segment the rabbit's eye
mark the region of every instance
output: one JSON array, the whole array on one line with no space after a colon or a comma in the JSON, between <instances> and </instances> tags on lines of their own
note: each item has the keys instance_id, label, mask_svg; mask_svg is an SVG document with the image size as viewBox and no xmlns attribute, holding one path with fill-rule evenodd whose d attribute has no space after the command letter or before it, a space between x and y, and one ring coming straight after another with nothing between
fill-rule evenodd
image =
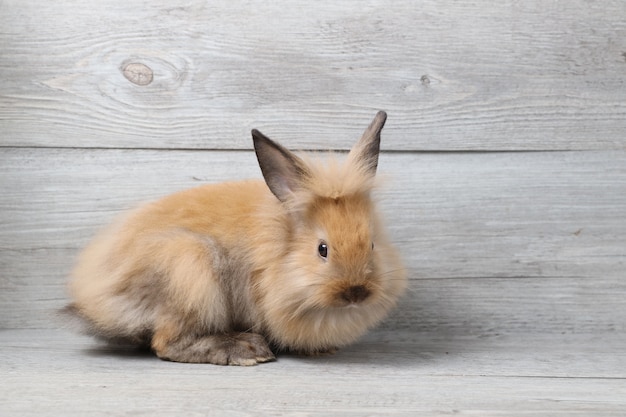
<instances>
[{"instance_id":1,"label":"rabbit's eye","mask_svg":"<svg viewBox=\"0 0 626 417\"><path fill-rule=\"evenodd\" d=\"M328 246L325 241L320 241L319 245L318 246L318 253L321 258L326 259L328 255Z\"/></svg>"},{"instance_id":2,"label":"rabbit's eye","mask_svg":"<svg viewBox=\"0 0 626 417\"><path fill-rule=\"evenodd\" d=\"M371 250L373 251L375 247L374 242L372 242L371 245Z\"/></svg>"}]
</instances>

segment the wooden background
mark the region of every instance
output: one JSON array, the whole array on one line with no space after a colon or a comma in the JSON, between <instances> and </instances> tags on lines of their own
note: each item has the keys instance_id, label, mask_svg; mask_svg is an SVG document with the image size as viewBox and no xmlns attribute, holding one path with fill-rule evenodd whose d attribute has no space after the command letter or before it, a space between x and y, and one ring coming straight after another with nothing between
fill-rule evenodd
<instances>
[{"instance_id":1,"label":"wooden background","mask_svg":"<svg viewBox=\"0 0 626 417\"><path fill-rule=\"evenodd\" d=\"M502 1L320 1L316 2L182 1L5 1L0 1L0 374L0 415L55 415L170 414L183 409L187 416L218 412L234 415L327 415L476 413L480 415L623 415L626 409L626 3L622 0ZM202 183L261 176L251 149L250 129L256 128L293 149L347 149L380 108L390 114L383 135L380 169L388 183L379 195L394 240L400 247L410 271L410 287L397 312L359 344L323 361L289 357L251 370L176 365L101 347L64 329L53 313L66 302L64 280L79 249L116 215L144 201Z\"/></svg>"}]
</instances>

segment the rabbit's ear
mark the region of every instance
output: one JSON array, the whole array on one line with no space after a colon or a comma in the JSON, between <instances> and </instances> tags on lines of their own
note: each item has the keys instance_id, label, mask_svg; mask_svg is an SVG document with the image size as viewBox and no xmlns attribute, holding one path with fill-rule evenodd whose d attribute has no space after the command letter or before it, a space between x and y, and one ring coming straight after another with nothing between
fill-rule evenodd
<instances>
[{"instance_id":1,"label":"rabbit's ear","mask_svg":"<svg viewBox=\"0 0 626 417\"><path fill-rule=\"evenodd\" d=\"M380 134L388 115L383 111L379 111L363 134L359 141L354 145L349 154L349 158L352 163L358 164L365 168L366 172L372 175L375 175L378 163L378 159L380 148Z\"/></svg>"},{"instance_id":2,"label":"rabbit's ear","mask_svg":"<svg viewBox=\"0 0 626 417\"><path fill-rule=\"evenodd\" d=\"M257 159L266 183L272 192L280 201L285 202L301 187L308 175L308 170L302 160L290 151L270 139L254 128L252 134Z\"/></svg>"}]
</instances>

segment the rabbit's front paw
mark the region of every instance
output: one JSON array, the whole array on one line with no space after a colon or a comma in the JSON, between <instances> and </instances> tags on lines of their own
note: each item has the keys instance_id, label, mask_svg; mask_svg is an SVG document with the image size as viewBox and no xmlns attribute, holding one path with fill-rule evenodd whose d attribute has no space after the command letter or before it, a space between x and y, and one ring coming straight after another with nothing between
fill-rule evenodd
<instances>
[{"instance_id":1,"label":"rabbit's front paw","mask_svg":"<svg viewBox=\"0 0 626 417\"><path fill-rule=\"evenodd\" d=\"M209 363L221 365L232 365L249 366L274 360L275 358L264 337L255 333L228 333L226 334L217 334L198 337L184 337L155 350L157 355L162 359L178 362L197 363Z\"/></svg>"}]
</instances>

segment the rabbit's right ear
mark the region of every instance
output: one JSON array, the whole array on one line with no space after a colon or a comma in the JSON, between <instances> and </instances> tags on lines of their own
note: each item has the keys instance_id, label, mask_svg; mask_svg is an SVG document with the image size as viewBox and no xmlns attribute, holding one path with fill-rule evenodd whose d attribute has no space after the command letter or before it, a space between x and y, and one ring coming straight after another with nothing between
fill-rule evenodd
<instances>
[{"instance_id":1,"label":"rabbit's right ear","mask_svg":"<svg viewBox=\"0 0 626 417\"><path fill-rule=\"evenodd\" d=\"M252 134L257 159L266 183L272 192L280 201L285 202L300 188L309 174L304 162L294 154L285 148L270 139L254 128Z\"/></svg>"},{"instance_id":2,"label":"rabbit's right ear","mask_svg":"<svg viewBox=\"0 0 626 417\"><path fill-rule=\"evenodd\" d=\"M374 176L376 172L380 150L381 131L385 124L388 115L383 111L379 111L363 134L359 141L355 144L349 154L349 158L352 162L363 166L370 175Z\"/></svg>"}]
</instances>

